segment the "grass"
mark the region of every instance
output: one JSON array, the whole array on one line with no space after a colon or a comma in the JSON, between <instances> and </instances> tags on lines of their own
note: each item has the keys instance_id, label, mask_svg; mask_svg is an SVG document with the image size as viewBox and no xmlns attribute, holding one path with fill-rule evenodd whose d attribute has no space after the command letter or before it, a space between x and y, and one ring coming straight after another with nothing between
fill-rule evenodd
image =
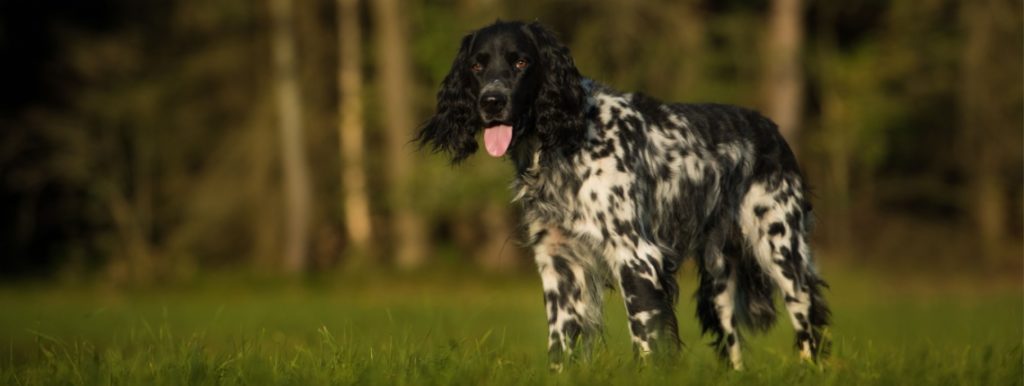
<instances>
[{"instance_id":1,"label":"grass","mask_svg":"<svg viewBox=\"0 0 1024 386\"><path fill-rule=\"evenodd\" d=\"M0 366L0 385L75 384L183 385L188 384L386 384L390 385L573 384L765 384L1020 385L1024 376L1022 296L1019 278L998 286L984 281L937 284L939 278L895 281L863 273L828 275L833 285L829 297L835 309L832 359L819 366L799 362L792 348L792 329L782 320L768 335L749 337L746 346L746 371L734 372L721 365L699 334L690 297L684 295L679 304L681 335L687 345L684 356L671 366L634 362L628 341L624 313L616 293L606 297L606 345L591 358L557 374L547 371L545 347L545 320L538 280L531 278L451 279L451 275L421 277L392 275L324 280L312 284L258 283L227 279L228 283L200 283L188 288L121 290L67 286L41 287L21 286L0 289ZM683 274L684 294L692 293L693 277Z\"/></svg>"}]
</instances>

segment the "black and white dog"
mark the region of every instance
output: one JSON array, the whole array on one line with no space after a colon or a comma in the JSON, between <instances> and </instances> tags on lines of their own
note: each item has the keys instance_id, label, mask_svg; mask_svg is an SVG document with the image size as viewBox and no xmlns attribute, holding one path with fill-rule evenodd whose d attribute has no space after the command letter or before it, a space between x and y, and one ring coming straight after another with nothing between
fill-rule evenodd
<instances>
[{"instance_id":1,"label":"black and white dog","mask_svg":"<svg viewBox=\"0 0 1024 386\"><path fill-rule=\"evenodd\" d=\"M814 359L824 352L823 331L830 313L820 291L823 285L812 263L808 237L812 219L806 186L793 154L773 122L751 110L715 104L666 104L639 93L621 93L579 75L567 48L539 23L497 22L464 37L452 67L437 94L437 113L421 127L417 142L446 153L457 163L478 149L475 137L482 130L486 152L495 157L507 157L515 165L514 200L521 203L530 244L542 279L549 325L549 353L554 367L602 334L602 290L608 285L617 284L625 301L634 348L642 356L655 352L675 352L680 346L673 306L679 292L674 276L685 256L695 257L700 277L697 311L704 332L714 334L716 349L738 369L742 366L738 325L766 330L776 319L771 295L778 287L796 332L796 345L802 358Z\"/></svg>"}]
</instances>

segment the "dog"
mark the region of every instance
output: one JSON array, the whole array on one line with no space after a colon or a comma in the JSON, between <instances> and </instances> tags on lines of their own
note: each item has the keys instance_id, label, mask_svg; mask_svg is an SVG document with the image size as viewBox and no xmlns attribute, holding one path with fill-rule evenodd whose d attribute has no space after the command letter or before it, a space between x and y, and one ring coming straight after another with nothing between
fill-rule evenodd
<instances>
[{"instance_id":1,"label":"dog","mask_svg":"<svg viewBox=\"0 0 1024 386\"><path fill-rule=\"evenodd\" d=\"M618 286L625 303L634 351L640 356L676 352L681 348L674 308L679 293L675 275L685 257L694 257L700 282L695 298L703 334L713 334L716 352L736 369L743 368L738 326L761 332L775 323L774 291L780 291L796 334L796 347L801 358L815 361L827 351L824 332L831 314L821 292L826 285L814 268L808 237L813 221L808 189L794 156L773 122L752 110L720 104L667 104L640 93L623 93L580 75L567 48L541 23L497 22L464 36L454 61L437 94L436 113L420 127L415 141L422 147L449 154L454 165L478 151L477 134L482 131L486 153L512 161L516 171L513 201L521 205L527 244L533 250L543 286L548 325L548 354L555 369L602 337L602 294L605 287Z\"/></svg>"}]
</instances>

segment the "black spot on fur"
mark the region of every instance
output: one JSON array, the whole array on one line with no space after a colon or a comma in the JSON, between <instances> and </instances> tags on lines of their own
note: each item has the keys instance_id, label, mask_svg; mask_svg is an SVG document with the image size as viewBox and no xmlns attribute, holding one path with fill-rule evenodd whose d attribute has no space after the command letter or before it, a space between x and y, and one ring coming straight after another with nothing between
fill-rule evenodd
<instances>
[{"instance_id":1,"label":"black spot on fur","mask_svg":"<svg viewBox=\"0 0 1024 386\"><path fill-rule=\"evenodd\" d=\"M763 215L767 212L769 208L764 206L755 206L754 209L754 214L759 218L763 217Z\"/></svg>"},{"instance_id":2,"label":"black spot on fur","mask_svg":"<svg viewBox=\"0 0 1024 386\"><path fill-rule=\"evenodd\" d=\"M812 340L811 339L811 334L807 331L805 331L801 330L803 331L798 331L796 334L796 346L798 349L801 348L803 342Z\"/></svg>"},{"instance_id":3,"label":"black spot on fur","mask_svg":"<svg viewBox=\"0 0 1024 386\"><path fill-rule=\"evenodd\" d=\"M611 189L612 192L621 199L625 199L625 192L622 186L613 186Z\"/></svg>"},{"instance_id":4,"label":"black spot on fur","mask_svg":"<svg viewBox=\"0 0 1024 386\"><path fill-rule=\"evenodd\" d=\"M634 228L632 223L624 220L620 220L616 218L612 220L613 222L614 231L617 235L624 236L632 234Z\"/></svg>"},{"instance_id":5,"label":"black spot on fur","mask_svg":"<svg viewBox=\"0 0 1024 386\"><path fill-rule=\"evenodd\" d=\"M784 261L787 262L791 262L792 260L792 256L791 251L788 247L784 246L783 246L779 248L779 253L784 257Z\"/></svg>"},{"instance_id":6,"label":"black spot on fur","mask_svg":"<svg viewBox=\"0 0 1024 386\"><path fill-rule=\"evenodd\" d=\"M719 295L727 290L727 285L724 281L720 281L715 283L712 292L715 296Z\"/></svg>"},{"instance_id":7,"label":"black spot on fur","mask_svg":"<svg viewBox=\"0 0 1024 386\"><path fill-rule=\"evenodd\" d=\"M806 318L803 313L795 313L794 316L800 326L800 328L804 330L808 329L808 322Z\"/></svg>"},{"instance_id":8,"label":"black spot on fur","mask_svg":"<svg viewBox=\"0 0 1024 386\"><path fill-rule=\"evenodd\" d=\"M565 278L570 281L575 280L575 276L573 272L569 266L566 259L559 255L555 255L551 257L553 266L555 270L561 278Z\"/></svg>"},{"instance_id":9,"label":"black spot on fur","mask_svg":"<svg viewBox=\"0 0 1024 386\"><path fill-rule=\"evenodd\" d=\"M658 176L660 180L665 181L669 181L672 177L672 173L668 163L664 163L659 166L658 171Z\"/></svg>"},{"instance_id":10,"label":"black spot on fur","mask_svg":"<svg viewBox=\"0 0 1024 386\"><path fill-rule=\"evenodd\" d=\"M791 281L795 281L795 273L789 267L785 266L783 266L782 273L783 276L787 279Z\"/></svg>"},{"instance_id":11,"label":"black spot on fur","mask_svg":"<svg viewBox=\"0 0 1024 386\"><path fill-rule=\"evenodd\" d=\"M556 319L559 306L559 301L558 294L553 291L547 291L544 295L545 299L545 303L548 308L548 324L554 323Z\"/></svg>"},{"instance_id":12,"label":"black spot on fur","mask_svg":"<svg viewBox=\"0 0 1024 386\"><path fill-rule=\"evenodd\" d=\"M567 308L570 303L570 297L578 290L577 277L569 266L568 262L563 256L555 255L551 257L553 267L558 275L557 298L559 309Z\"/></svg>"},{"instance_id":13,"label":"black spot on fur","mask_svg":"<svg viewBox=\"0 0 1024 386\"><path fill-rule=\"evenodd\" d=\"M636 336L641 337L641 339L646 340L647 334L647 329L645 325L638 319L630 317L629 320L630 329L633 335Z\"/></svg>"},{"instance_id":14,"label":"black spot on fur","mask_svg":"<svg viewBox=\"0 0 1024 386\"><path fill-rule=\"evenodd\" d=\"M575 344L578 339L582 333L583 329L581 325L575 320L571 320L566 322L563 326L562 333L571 344Z\"/></svg>"},{"instance_id":15,"label":"black spot on fur","mask_svg":"<svg viewBox=\"0 0 1024 386\"><path fill-rule=\"evenodd\" d=\"M532 247L536 245L542 241L546 236L548 234L548 230L546 229L541 229L532 235L530 244L526 246L531 247Z\"/></svg>"}]
</instances>

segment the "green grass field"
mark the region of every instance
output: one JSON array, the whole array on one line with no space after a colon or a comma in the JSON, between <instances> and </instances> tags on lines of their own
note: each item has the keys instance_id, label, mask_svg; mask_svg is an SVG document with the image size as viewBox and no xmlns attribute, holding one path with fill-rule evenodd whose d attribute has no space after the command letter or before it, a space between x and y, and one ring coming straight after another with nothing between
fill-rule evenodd
<instances>
[{"instance_id":1,"label":"green grass field","mask_svg":"<svg viewBox=\"0 0 1024 386\"><path fill-rule=\"evenodd\" d=\"M792 348L791 326L780 322L768 335L747 337L746 371L735 373L719 363L699 332L692 308L693 271L682 275L683 293L679 306L681 335L687 345L684 355L672 366L636 362L629 347L624 312L617 294L606 296L606 345L592 357L557 374L547 371L545 347L545 320L538 280L531 278L465 278L471 275L376 275L358 278L321 279L303 284L224 279L230 283L205 282L185 287L127 291L98 288L21 286L0 288L0 371L0 385L73 384L183 385L188 384L445 384L770 384L1013 385L1022 383L1024 360L1022 353L1022 290L1016 278L996 284L984 280L958 281L929 278L897 281L863 273L840 276L824 272L833 284L829 296L834 309L833 357L822 365L801 364Z\"/></svg>"}]
</instances>

